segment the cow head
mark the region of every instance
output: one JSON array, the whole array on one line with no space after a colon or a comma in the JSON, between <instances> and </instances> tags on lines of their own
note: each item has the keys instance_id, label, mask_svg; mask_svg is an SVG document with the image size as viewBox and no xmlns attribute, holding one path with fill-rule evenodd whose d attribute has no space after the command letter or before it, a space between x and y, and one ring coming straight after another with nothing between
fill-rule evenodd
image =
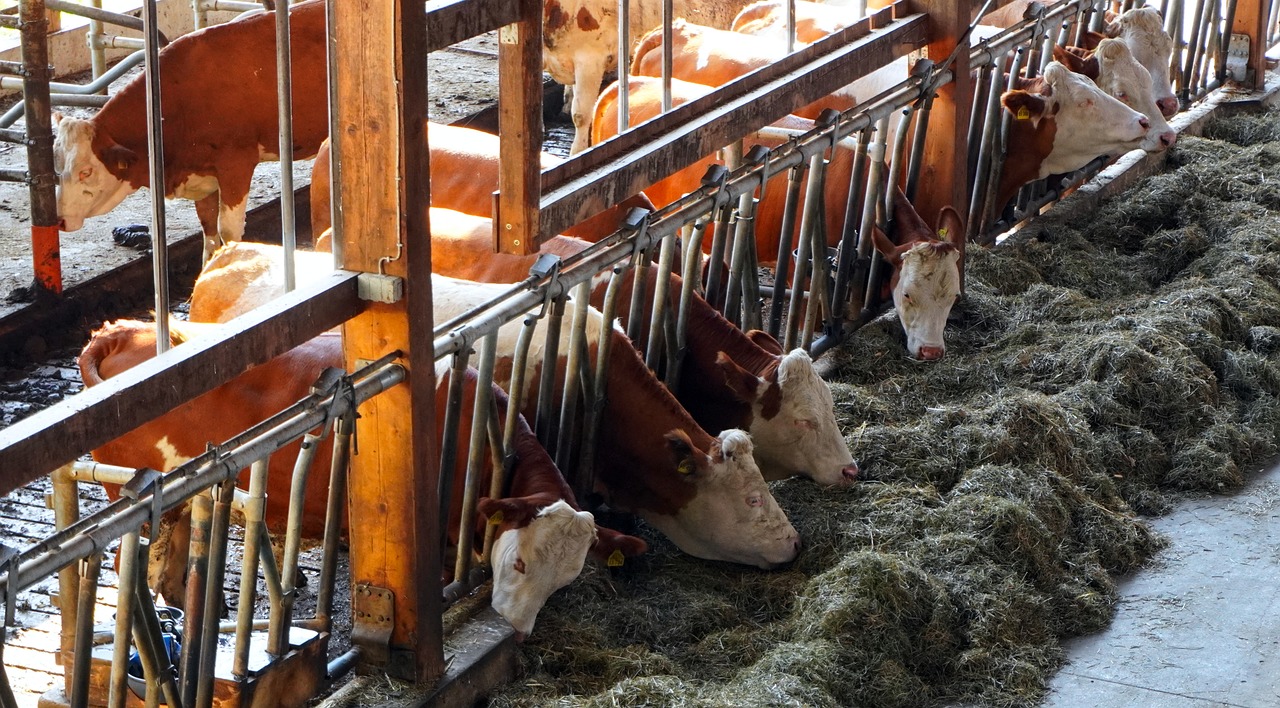
<instances>
[{"instance_id":1,"label":"cow head","mask_svg":"<svg viewBox=\"0 0 1280 708\"><path fill-rule=\"evenodd\" d=\"M726 561L771 569L794 560L799 551L799 536L771 494L754 460L752 440L745 431L734 429L723 431L708 452L697 449L684 431L675 428L665 436L678 471L685 483L696 488L690 500L672 515L640 514L686 553L704 559Z\"/></svg>"},{"instance_id":2,"label":"cow head","mask_svg":"<svg viewBox=\"0 0 1280 708\"><path fill-rule=\"evenodd\" d=\"M1129 10L1107 26L1108 35L1121 39L1131 51L1135 59L1149 72L1152 82L1154 100L1164 117L1172 117L1178 111L1178 101L1173 92L1169 74L1174 42L1164 27L1162 18L1156 8L1144 7Z\"/></svg>"},{"instance_id":3,"label":"cow head","mask_svg":"<svg viewBox=\"0 0 1280 708\"><path fill-rule=\"evenodd\" d=\"M774 339L768 348L779 357L776 366L759 375L742 367L720 351L715 362L723 372L730 389L744 402L752 406L752 417L749 430L754 446L754 458L767 479L779 479L801 474L825 485L849 484L856 480L859 469L835 421L833 399L828 384L818 375L806 350L798 348L787 354L781 354L781 347ZM769 336L762 333L753 333L758 345L760 335Z\"/></svg>"},{"instance_id":4,"label":"cow head","mask_svg":"<svg viewBox=\"0 0 1280 708\"><path fill-rule=\"evenodd\" d=\"M1021 90L1008 91L1002 97L1002 104L1019 120L1038 126L1046 120L1052 120L1054 129L1051 149L1039 164L1038 173L1032 178L1042 178L1052 174L1068 173L1080 169L1098 156L1123 152L1140 147L1149 132L1150 120L1104 92L1087 77L1071 71L1060 62L1049 62L1044 72L1041 93L1032 93Z\"/></svg>"},{"instance_id":5,"label":"cow head","mask_svg":"<svg viewBox=\"0 0 1280 708\"><path fill-rule=\"evenodd\" d=\"M91 121L63 116L55 112L53 117L55 134L54 147L54 161L59 180L56 190L59 225L62 230L75 231L81 228L86 218L108 213L137 188L121 177L139 158L136 153L114 142L107 136L98 134L95 126Z\"/></svg>"},{"instance_id":6,"label":"cow head","mask_svg":"<svg viewBox=\"0 0 1280 708\"><path fill-rule=\"evenodd\" d=\"M951 207L944 207L939 215L937 235L927 226L900 189L894 189L894 217L900 244L895 244L877 228L873 232L873 245L893 268L890 284L894 306L907 337L907 349L912 357L922 360L937 360L945 355L944 329L949 313L963 291L963 268L965 241L965 226L959 214Z\"/></svg>"},{"instance_id":7,"label":"cow head","mask_svg":"<svg viewBox=\"0 0 1280 708\"><path fill-rule=\"evenodd\" d=\"M1090 76L1102 90L1131 108L1142 113L1148 118L1150 125L1146 138L1140 147L1147 152L1159 152L1169 148L1176 142L1176 134L1166 120L1154 97L1150 72L1137 61L1127 45L1119 39L1103 39L1089 57L1082 57L1057 46L1054 50L1055 58L1076 72Z\"/></svg>"},{"instance_id":8,"label":"cow head","mask_svg":"<svg viewBox=\"0 0 1280 708\"><path fill-rule=\"evenodd\" d=\"M552 593L570 583L581 573L588 551L596 541L597 534L593 516L588 512L575 510L562 499L541 508L528 498L489 499L481 498L478 510L492 521L499 518L504 529L494 542L491 557L493 576L492 606L515 627L519 641L532 631L538 613Z\"/></svg>"}]
</instances>

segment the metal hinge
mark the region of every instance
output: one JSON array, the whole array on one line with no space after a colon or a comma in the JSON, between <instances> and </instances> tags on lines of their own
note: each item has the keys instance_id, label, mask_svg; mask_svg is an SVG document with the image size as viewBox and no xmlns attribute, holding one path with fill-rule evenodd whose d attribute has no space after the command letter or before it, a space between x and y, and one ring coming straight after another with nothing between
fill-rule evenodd
<instances>
[{"instance_id":1,"label":"metal hinge","mask_svg":"<svg viewBox=\"0 0 1280 708\"><path fill-rule=\"evenodd\" d=\"M391 590L372 586L367 584L357 584L354 589L353 598L353 628L351 634L352 644L360 647L364 652L364 663L378 665L386 665L391 661L390 641L394 623L394 595Z\"/></svg>"},{"instance_id":2,"label":"metal hinge","mask_svg":"<svg viewBox=\"0 0 1280 708\"><path fill-rule=\"evenodd\" d=\"M1250 50L1251 43L1248 34L1232 34L1228 49L1226 61L1226 71L1227 79L1235 82L1251 84L1253 80L1252 70L1249 66Z\"/></svg>"}]
</instances>

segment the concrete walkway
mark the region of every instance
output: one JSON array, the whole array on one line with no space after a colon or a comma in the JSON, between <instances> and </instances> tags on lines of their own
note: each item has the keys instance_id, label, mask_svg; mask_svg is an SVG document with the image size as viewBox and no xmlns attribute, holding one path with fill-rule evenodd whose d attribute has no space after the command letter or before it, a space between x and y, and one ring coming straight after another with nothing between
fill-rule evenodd
<instances>
[{"instance_id":1,"label":"concrete walkway","mask_svg":"<svg viewBox=\"0 0 1280 708\"><path fill-rule=\"evenodd\" d=\"M1247 486L1235 494L1185 502L1172 513L1151 523L1172 542L1150 566L1120 581L1121 598L1114 623L1103 633L1080 638L1067 643L1068 662L1052 682L1045 705L1053 708L1112 707L1206 708L1213 706L1268 708L1280 707L1280 464L1253 477Z\"/></svg>"}]
</instances>

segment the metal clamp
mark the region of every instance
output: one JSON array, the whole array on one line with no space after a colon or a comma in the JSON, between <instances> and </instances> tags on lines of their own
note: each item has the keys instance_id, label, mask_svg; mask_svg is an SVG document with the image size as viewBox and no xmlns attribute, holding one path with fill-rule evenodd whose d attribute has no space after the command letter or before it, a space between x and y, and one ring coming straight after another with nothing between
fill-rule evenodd
<instances>
[{"instance_id":1,"label":"metal clamp","mask_svg":"<svg viewBox=\"0 0 1280 708\"><path fill-rule=\"evenodd\" d=\"M384 665L391 661L390 639L394 625L394 594L391 590L366 584L356 584L353 594L353 625L351 633L351 642L362 649L370 663Z\"/></svg>"},{"instance_id":2,"label":"metal clamp","mask_svg":"<svg viewBox=\"0 0 1280 708\"><path fill-rule=\"evenodd\" d=\"M163 505L162 484L163 474L153 469L144 467L137 470L132 479L122 486L120 492L121 496L137 501L150 492L152 496L149 541L154 542L158 531L160 518L164 510Z\"/></svg>"}]
</instances>

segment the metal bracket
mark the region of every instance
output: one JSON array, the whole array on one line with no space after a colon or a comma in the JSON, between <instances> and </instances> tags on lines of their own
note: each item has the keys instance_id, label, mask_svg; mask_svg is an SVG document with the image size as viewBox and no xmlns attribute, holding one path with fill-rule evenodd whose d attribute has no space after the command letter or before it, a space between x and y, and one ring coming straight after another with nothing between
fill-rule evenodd
<instances>
[{"instance_id":1,"label":"metal bracket","mask_svg":"<svg viewBox=\"0 0 1280 708\"><path fill-rule=\"evenodd\" d=\"M1252 83L1251 69L1248 64L1250 55L1250 37L1245 34L1232 33L1229 45L1226 60L1226 74L1228 79L1240 83Z\"/></svg>"},{"instance_id":2,"label":"metal bracket","mask_svg":"<svg viewBox=\"0 0 1280 708\"><path fill-rule=\"evenodd\" d=\"M357 278L357 286L358 296L361 300L389 304L399 302L403 296L403 281L400 277L371 273L360 273Z\"/></svg>"},{"instance_id":3,"label":"metal bracket","mask_svg":"<svg viewBox=\"0 0 1280 708\"><path fill-rule=\"evenodd\" d=\"M350 641L364 651L367 664L386 665L391 660L390 640L394 624L394 595L391 590L366 584L356 584L353 594L353 626Z\"/></svg>"}]
</instances>

